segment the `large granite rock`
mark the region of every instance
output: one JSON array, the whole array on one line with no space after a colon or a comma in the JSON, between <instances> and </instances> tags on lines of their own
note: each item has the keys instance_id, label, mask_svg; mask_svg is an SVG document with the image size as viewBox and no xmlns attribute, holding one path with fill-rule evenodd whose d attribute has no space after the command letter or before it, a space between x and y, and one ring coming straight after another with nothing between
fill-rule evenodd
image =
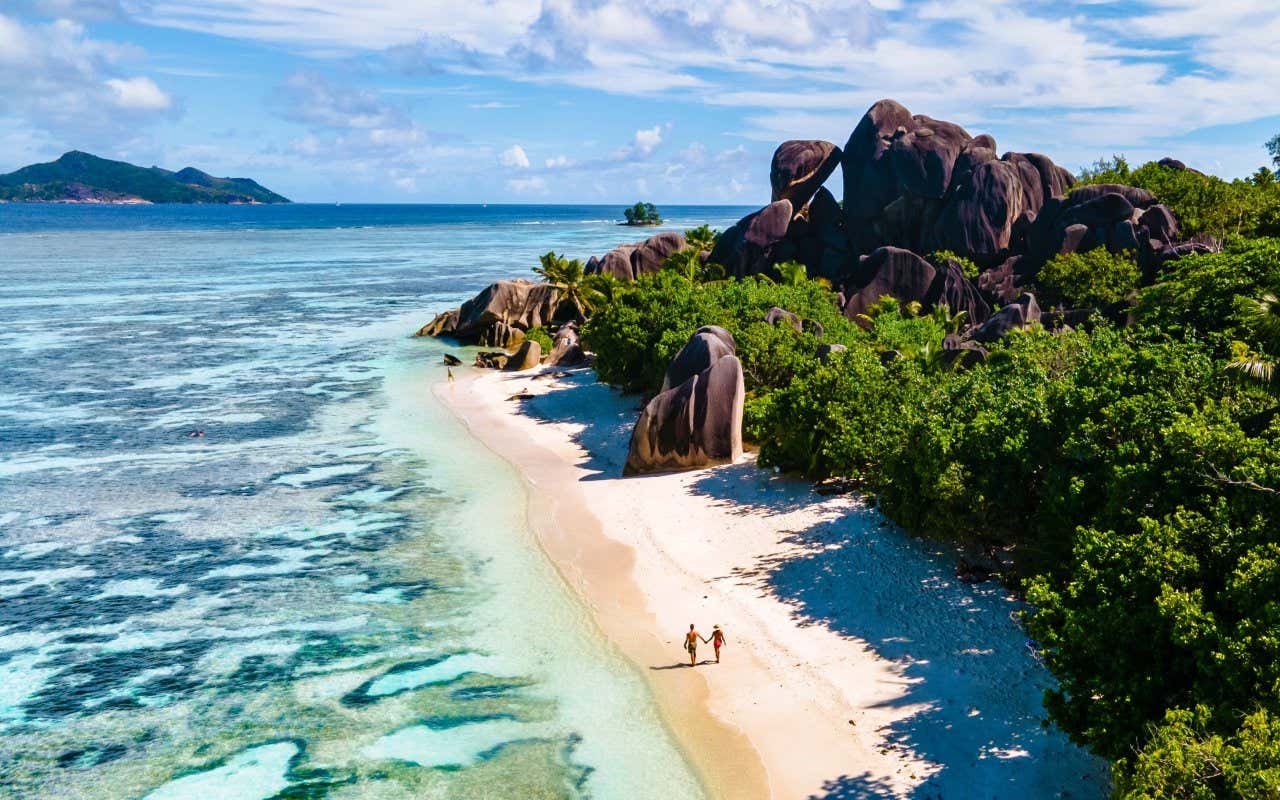
<instances>
[{"instance_id":1,"label":"large granite rock","mask_svg":"<svg viewBox=\"0 0 1280 800\"><path fill-rule=\"evenodd\" d=\"M672 387L666 388L647 403L634 427L624 475L696 468L734 461L741 457L743 451L741 433L745 389L741 363L733 353L723 353L708 366ZM723 341L720 337L703 331L695 335L694 339ZM698 345L699 352L707 352Z\"/></svg>"},{"instance_id":2,"label":"large granite rock","mask_svg":"<svg viewBox=\"0 0 1280 800\"><path fill-rule=\"evenodd\" d=\"M529 339L524 341L517 351L512 355L503 368L508 371L522 371L537 367L541 362L541 346L537 340Z\"/></svg>"},{"instance_id":3,"label":"large granite rock","mask_svg":"<svg viewBox=\"0 0 1280 800\"><path fill-rule=\"evenodd\" d=\"M722 357L736 354L736 342L728 331L718 326L703 326L697 330L668 366L661 391L666 391L685 382L691 377L705 370Z\"/></svg>"},{"instance_id":4,"label":"large granite rock","mask_svg":"<svg viewBox=\"0 0 1280 800\"><path fill-rule=\"evenodd\" d=\"M970 340L981 343L989 343L999 340L1015 329L1023 329L1030 325L1038 323L1041 318L1041 312L1033 294L1023 293L1015 302L1003 307L981 326L971 332L968 337Z\"/></svg>"},{"instance_id":5,"label":"large granite rock","mask_svg":"<svg viewBox=\"0 0 1280 800\"><path fill-rule=\"evenodd\" d=\"M804 332L804 322L800 316L794 313L776 306L770 308L766 313L763 321L775 327L781 324L787 325L799 333Z\"/></svg>"},{"instance_id":6,"label":"large granite rock","mask_svg":"<svg viewBox=\"0 0 1280 800\"><path fill-rule=\"evenodd\" d=\"M787 199L795 210L803 208L831 175L840 162L841 152L837 146L829 142L818 140L793 140L782 143L776 150L771 163L770 178L772 189L772 202Z\"/></svg>"},{"instance_id":7,"label":"large granite rock","mask_svg":"<svg viewBox=\"0 0 1280 800\"><path fill-rule=\"evenodd\" d=\"M586 358L585 352L581 345L578 329L575 323L571 322L561 326L554 336L552 349L547 358L546 364L557 366L572 366L582 363Z\"/></svg>"},{"instance_id":8,"label":"large granite rock","mask_svg":"<svg viewBox=\"0 0 1280 800\"><path fill-rule=\"evenodd\" d=\"M589 259L584 268L587 274L607 274L624 281L632 281L642 275L655 273L661 269L662 264L668 256L685 248L687 244L683 234L678 232L663 232L640 242L620 245L599 258L593 257Z\"/></svg>"},{"instance_id":9,"label":"large granite rock","mask_svg":"<svg viewBox=\"0 0 1280 800\"><path fill-rule=\"evenodd\" d=\"M419 330L417 335L446 336L472 343L482 343L492 346L507 346L513 329L522 332L534 327L555 322L566 313L572 316L573 309L562 308L559 290L550 284L532 282L525 280L503 280L491 284L455 311L445 312Z\"/></svg>"},{"instance_id":10,"label":"large granite rock","mask_svg":"<svg viewBox=\"0 0 1280 800\"><path fill-rule=\"evenodd\" d=\"M787 252L782 247L792 221L793 207L789 200L783 199L772 203L762 209L747 216L721 234L714 249L710 253L708 261L724 266L728 275L739 278L768 272L774 264L786 260Z\"/></svg>"},{"instance_id":11,"label":"large granite rock","mask_svg":"<svg viewBox=\"0 0 1280 800\"><path fill-rule=\"evenodd\" d=\"M862 322L862 315L884 296L891 296L905 304L914 301L924 304L930 304L935 296L933 292L937 272L931 264L916 254L902 248L883 247L862 258L858 270L859 276L865 279L859 286L846 289L844 311L846 318Z\"/></svg>"}]
</instances>

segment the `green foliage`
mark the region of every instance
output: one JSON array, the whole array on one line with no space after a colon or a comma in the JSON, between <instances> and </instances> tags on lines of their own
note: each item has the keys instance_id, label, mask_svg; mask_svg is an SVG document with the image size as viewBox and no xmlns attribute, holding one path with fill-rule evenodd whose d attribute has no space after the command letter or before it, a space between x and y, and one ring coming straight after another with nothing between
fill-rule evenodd
<instances>
[{"instance_id":1,"label":"green foliage","mask_svg":"<svg viewBox=\"0 0 1280 800\"><path fill-rule=\"evenodd\" d=\"M596 369L601 379L631 391L653 393L659 389L668 364L696 329L707 324L721 325L736 336L749 392L767 392L771 386L813 361L819 342L811 333L798 333L787 326L771 326L762 321L769 308L777 305L824 326L828 341L843 341L858 336L857 329L839 313L833 292L813 280L794 285L782 285L760 278L726 282L701 283L675 269L665 269L624 286L591 317L582 334L597 355Z\"/></svg>"},{"instance_id":2,"label":"green foliage","mask_svg":"<svg viewBox=\"0 0 1280 800\"><path fill-rule=\"evenodd\" d=\"M709 252L714 248L719 236L719 232L710 228L708 225L704 224L696 228L685 231L685 237L687 245L695 251L704 251Z\"/></svg>"},{"instance_id":3,"label":"green foliage","mask_svg":"<svg viewBox=\"0 0 1280 800\"><path fill-rule=\"evenodd\" d=\"M1280 293L1280 238L1231 241L1222 252L1190 256L1166 264L1163 274L1155 285L1143 290L1137 311L1144 323L1172 331L1190 329L1202 334L1222 333L1229 339L1250 340L1250 333L1239 314L1240 298L1256 298L1268 293Z\"/></svg>"},{"instance_id":4,"label":"green foliage","mask_svg":"<svg viewBox=\"0 0 1280 800\"><path fill-rule=\"evenodd\" d=\"M791 286L796 286L804 284L807 280L807 267L802 263L795 261L788 261L777 264L774 268L778 273L780 277L780 284Z\"/></svg>"},{"instance_id":5,"label":"green foliage","mask_svg":"<svg viewBox=\"0 0 1280 800\"><path fill-rule=\"evenodd\" d=\"M703 263L702 258L702 251L687 248L671 254L666 258L661 266L663 270L673 271L691 281L702 282L724 279L724 273L723 266L712 263Z\"/></svg>"},{"instance_id":6,"label":"green foliage","mask_svg":"<svg viewBox=\"0 0 1280 800\"><path fill-rule=\"evenodd\" d=\"M1269 140L1265 145L1268 152L1272 159L1273 165L1280 170L1280 132Z\"/></svg>"},{"instance_id":7,"label":"green foliage","mask_svg":"<svg viewBox=\"0 0 1280 800\"><path fill-rule=\"evenodd\" d=\"M638 202L633 206L623 210L627 225L660 225L663 220L657 209L653 204L645 202Z\"/></svg>"},{"instance_id":8,"label":"green foliage","mask_svg":"<svg viewBox=\"0 0 1280 800\"><path fill-rule=\"evenodd\" d=\"M1042 300L1052 304L1060 303L1072 308L1099 307L1117 302L1137 288L1141 275L1132 252L1110 253L1105 247L1097 247L1082 253L1067 253L1054 256L1038 273L1036 281L1042 292Z\"/></svg>"},{"instance_id":9,"label":"green foliage","mask_svg":"<svg viewBox=\"0 0 1280 800\"><path fill-rule=\"evenodd\" d=\"M1181 170L1150 162L1133 171L1122 156L1116 156L1110 161L1099 161L1092 168L1082 171L1077 186L1101 183L1118 183L1142 188L1152 192L1159 201L1168 205L1179 220L1182 236L1204 235L1222 239L1232 236L1255 236L1280 235L1280 183L1237 179L1230 182L1189 169Z\"/></svg>"},{"instance_id":10,"label":"green foliage","mask_svg":"<svg viewBox=\"0 0 1280 800\"><path fill-rule=\"evenodd\" d=\"M1209 723L1210 709L1200 704L1193 710L1180 709L1168 711L1161 725L1155 728L1146 747L1134 757L1120 762L1116 769L1116 797L1122 800L1249 800L1280 797L1280 718L1262 709L1248 715L1233 733L1216 734Z\"/></svg>"},{"instance_id":11,"label":"green foliage","mask_svg":"<svg viewBox=\"0 0 1280 800\"><path fill-rule=\"evenodd\" d=\"M927 256L927 260L935 266L940 268L948 261L953 261L959 264L965 277L971 280L976 280L982 269L971 259L960 256L949 250L938 250Z\"/></svg>"},{"instance_id":12,"label":"green foliage","mask_svg":"<svg viewBox=\"0 0 1280 800\"><path fill-rule=\"evenodd\" d=\"M544 355L550 352L554 345L553 339L543 326L536 326L525 332L525 339L536 341L540 345L541 351Z\"/></svg>"}]
</instances>

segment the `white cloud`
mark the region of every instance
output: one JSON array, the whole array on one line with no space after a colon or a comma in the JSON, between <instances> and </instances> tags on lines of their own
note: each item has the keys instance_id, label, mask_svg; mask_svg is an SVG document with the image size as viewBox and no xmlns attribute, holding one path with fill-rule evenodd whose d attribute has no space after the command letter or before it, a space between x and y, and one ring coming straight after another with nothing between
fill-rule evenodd
<instances>
[{"instance_id":1,"label":"white cloud","mask_svg":"<svg viewBox=\"0 0 1280 800\"><path fill-rule=\"evenodd\" d=\"M637 152L647 155L651 153L662 141L662 127L655 125L652 129L647 129L637 130L634 136L634 146Z\"/></svg>"},{"instance_id":2,"label":"white cloud","mask_svg":"<svg viewBox=\"0 0 1280 800\"><path fill-rule=\"evenodd\" d=\"M27 24L0 13L0 112L15 116L30 125L82 148L118 145L127 138L136 136L139 128L147 122L177 113L177 103L149 77L121 74L142 57L135 49L89 37L80 23L64 19L45 24Z\"/></svg>"},{"instance_id":3,"label":"white cloud","mask_svg":"<svg viewBox=\"0 0 1280 800\"><path fill-rule=\"evenodd\" d=\"M105 82L114 94L116 105L126 109L161 110L171 108L172 99L148 77L135 77L127 79L112 78Z\"/></svg>"},{"instance_id":4,"label":"white cloud","mask_svg":"<svg viewBox=\"0 0 1280 800\"><path fill-rule=\"evenodd\" d=\"M499 0L461 5L443 0L364 0L324 7L295 0L154 0L141 18L160 24L264 41L330 55L396 53L394 63L414 68L670 97L742 108L756 124L737 133L760 139L825 136L841 143L866 107L881 97L893 97L917 112L959 121L976 129L1017 130L1012 146L1049 150L1072 143L1093 147L1119 147L1187 133L1206 126L1244 122L1275 114L1275 76L1280 74L1280 19L1271 0L1152 0L1129 6L1067 0L1061 5L1011 0L778 0L765 4L741 0L651 0L642 6L617 0ZM632 157L651 154L663 137L661 130L631 143Z\"/></svg>"},{"instance_id":5,"label":"white cloud","mask_svg":"<svg viewBox=\"0 0 1280 800\"><path fill-rule=\"evenodd\" d=\"M555 157L545 159L545 167L550 170L561 169L571 166L574 162L565 156L563 154Z\"/></svg>"},{"instance_id":6,"label":"white cloud","mask_svg":"<svg viewBox=\"0 0 1280 800\"><path fill-rule=\"evenodd\" d=\"M513 145L501 153L499 157L499 162L504 166L516 168L528 168L531 162L523 148L519 145Z\"/></svg>"},{"instance_id":7,"label":"white cloud","mask_svg":"<svg viewBox=\"0 0 1280 800\"><path fill-rule=\"evenodd\" d=\"M513 104L496 101L490 101L483 103L469 104L467 108L480 110L501 109L513 109L519 107Z\"/></svg>"}]
</instances>

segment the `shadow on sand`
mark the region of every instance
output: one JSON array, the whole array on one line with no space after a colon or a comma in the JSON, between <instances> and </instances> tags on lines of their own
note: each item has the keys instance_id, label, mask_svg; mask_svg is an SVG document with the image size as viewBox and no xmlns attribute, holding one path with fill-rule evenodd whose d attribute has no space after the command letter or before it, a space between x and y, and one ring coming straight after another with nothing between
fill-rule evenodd
<instances>
[{"instance_id":1,"label":"shadow on sand","mask_svg":"<svg viewBox=\"0 0 1280 800\"><path fill-rule=\"evenodd\" d=\"M1060 731L1043 726L1042 694L1051 679L1031 653L1015 617L1022 605L993 582L972 587L954 578L955 553L907 535L855 498L843 498L825 521L787 535L785 552L725 578L756 587L791 607L798 624L823 626L841 636L859 641L893 664L906 686L888 706L901 710L901 717L881 731L886 745L934 765L906 797L955 799L1100 798L1108 793L1107 765L1072 745ZM571 424L587 456L588 481L619 478L640 401L595 382L593 372L584 369L556 378L549 393L524 402L526 413L540 421ZM704 470L688 490L737 513L779 515L831 502L803 482L743 463ZM840 800L899 797L880 776L843 775L827 781L817 798ZM684 662L651 670L689 668Z\"/></svg>"}]
</instances>

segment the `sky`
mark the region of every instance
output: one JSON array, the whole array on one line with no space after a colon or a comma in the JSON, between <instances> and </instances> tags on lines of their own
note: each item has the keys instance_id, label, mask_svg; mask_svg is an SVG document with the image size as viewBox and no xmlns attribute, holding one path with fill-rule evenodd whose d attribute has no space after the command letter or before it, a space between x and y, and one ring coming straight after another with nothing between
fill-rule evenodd
<instances>
[{"instance_id":1,"label":"sky","mask_svg":"<svg viewBox=\"0 0 1280 800\"><path fill-rule=\"evenodd\" d=\"M759 205L769 202L769 160L777 143L794 138L844 142L869 105L889 96L917 113L961 123L972 134L991 133L1002 150L1043 152L1073 171L1116 153L1136 163L1169 155L1225 177L1244 177L1269 160L1262 144L1280 130L1280 17L1273 0L1022 0L774 0L453 0L0 0L0 173L78 149L143 165L194 166L217 175L252 177L295 200L320 202L711 203Z\"/></svg>"}]
</instances>

